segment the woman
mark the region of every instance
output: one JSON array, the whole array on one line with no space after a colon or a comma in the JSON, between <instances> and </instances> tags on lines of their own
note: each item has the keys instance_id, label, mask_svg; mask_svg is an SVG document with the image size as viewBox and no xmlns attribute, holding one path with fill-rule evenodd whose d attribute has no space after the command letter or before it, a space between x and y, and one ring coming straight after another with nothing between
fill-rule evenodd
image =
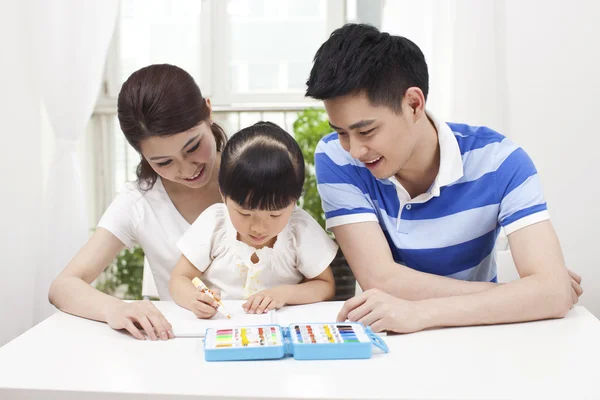
<instances>
[{"instance_id":1,"label":"woman","mask_svg":"<svg viewBox=\"0 0 600 400\"><path fill-rule=\"evenodd\" d=\"M176 243L190 225L205 209L221 200L217 182L221 151L226 141L226 136L222 128L212 121L210 100L203 98L200 90L190 75L180 68L170 65L153 65L141 69L132 74L124 84L118 98L118 116L121 128L127 140L140 153L141 161L137 168L137 182L128 184L106 210L91 238L54 281L49 292L50 302L64 312L108 323L113 329L125 329L138 339L145 340L140 327L151 340L174 338L171 325L150 301L127 303L100 292L90 285L123 248L139 244L144 251L152 270L161 300L170 300L168 285L170 273L181 255Z\"/></svg>"}]
</instances>

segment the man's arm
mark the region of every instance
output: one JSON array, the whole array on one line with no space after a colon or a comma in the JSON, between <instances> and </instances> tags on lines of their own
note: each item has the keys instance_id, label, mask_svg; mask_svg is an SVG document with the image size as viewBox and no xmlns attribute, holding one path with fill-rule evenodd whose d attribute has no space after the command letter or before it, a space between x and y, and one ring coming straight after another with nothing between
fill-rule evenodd
<instances>
[{"instance_id":1,"label":"man's arm","mask_svg":"<svg viewBox=\"0 0 600 400\"><path fill-rule=\"evenodd\" d=\"M411 332L434 327L475 325L519 322L563 317L574 303L571 294L571 279L565 265L558 239L550 221L546 220L526 227L508 235L511 249L521 279L482 292L443 298L434 298L413 302L395 298L379 291L366 292L361 296L348 300L338 318L359 321L367 325L372 325L373 330L391 330L399 332Z\"/></svg>"},{"instance_id":2,"label":"man's arm","mask_svg":"<svg viewBox=\"0 0 600 400\"><path fill-rule=\"evenodd\" d=\"M528 226L508 235L511 251L521 279L497 287L486 292L465 296L460 296L442 301L423 302L422 306L429 311L428 326L450 326L518 322L563 317L573 305L570 280L556 233L550 221L548 220Z\"/></svg>"},{"instance_id":3,"label":"man's arm","mask_svg":"<svg viewBox=\"0 0 600 400\"><path fill-rule=\"evenodd\" d=\"M408 300L420 300L432 298L452 296L481 292L497 286L496 284L487 282L469 282L417 271L395 262L387 241L378 222L361 222L338 226L331 229L361 287L365 290L376 288L397 297Z\"/></svg>"}]
</instances>

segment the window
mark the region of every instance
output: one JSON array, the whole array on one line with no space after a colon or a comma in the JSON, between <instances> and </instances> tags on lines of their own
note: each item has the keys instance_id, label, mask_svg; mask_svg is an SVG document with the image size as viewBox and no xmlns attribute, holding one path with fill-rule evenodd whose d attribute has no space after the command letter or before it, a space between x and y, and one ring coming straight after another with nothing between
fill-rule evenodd
<instances>
[{"instance_id":1,"label":"window","mask_svg":"<svg viewBox=\"0 0 600 400\"><path fill-rule=\"evenodd\" d=\"M116 100L122 84L131 73L144 66L157 63L168 63L178 65L190 73L199 85L204 95L212 100L215 118L229 135L259 120L271 120L291 132L297 112L308 106L320 106L320 103L304 98L305 85L315 52L328 35L346 21L356 21L357 0L122 0L119 19L107 61L104 87L95 110L92 128L97 133L93 139L96 150L95 174L98 178L94 196L98 201L94 218L98 220L114 196L126 182L134 180L139 156L129 145L122 134L116 117Z\"/></svg>"},{"instance_id":2,"label":"window","mask_svg":"<svg viewBox=\"0 0 600 400\"><path fill-rule=\"evenodd\" d=\"M304 95L305 83L311 68L314 53L332 30L342 25L344 21L341 1L302 0L230 0L221 4L226 5L224 16L223 36L215 37L213 42L223 47L226 58L220 71L225 71L229 76L221 78L216 74L216 82L221 85L213 95L216 104L264 102L305 102Z\"/></svg>"},{"instance_id":3,"label":"window","mask_svg":"<svg viewBox=\"0 0 600 400\"><path fill-rule=\"evenodd\" d=\"M108 62L106 80L106 98L116 98L121 85L132 72L146 65L157 63L170 63L180 66L192 74L206 97L210 97L214 105L229 106L236 104L295 103L311 103L304 96L305 82L311 67L314 53L331 32L346 21L346 10L355 13L355 7L347 6L344 0L123 0L115 37Z\"/></svg>"}]
</instances>

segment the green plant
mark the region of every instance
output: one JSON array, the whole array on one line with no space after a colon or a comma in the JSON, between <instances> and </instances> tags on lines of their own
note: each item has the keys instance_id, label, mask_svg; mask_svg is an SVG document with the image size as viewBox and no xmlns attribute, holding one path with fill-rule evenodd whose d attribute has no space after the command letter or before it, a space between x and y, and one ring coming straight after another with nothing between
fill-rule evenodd
<instances>
[{"instance_id":1,"label":"green plant","mask_svg":"<svg viewBox=\"0 0 600 400\"><path fill-rule=\"evenodd\" d=\"M304 193L299 202L299 206L306 210L325 230L325 217L319 193L317 189L317 182L315 173L314 158L315 150L319 142L325 135L329 134L332 130L329 124L325 110L311 108L313 109L306 109L299 113L294 125L294 135L296 140L299 144L305 160L306 170L306 176L304 189ZM351 269L346 261L342 252L340 250L331 264L332 271L334 275L336 283L336 294L333 300L346 300L354 295L355 289L355 279Z\"/></svg>"},{"instance_id":2,"label":"green plant","mask_svg":"<svg viewBox=\"0 0 600 400\"><path fill-rule=\"evenodd\" d=\"M303 195L299 201L299 206L306 211L325 229L325 218L321 203L321 199L317 190L317 184L314 165L314 156L316 147L320 139L332 131L329 125L326 112L321 109L309 108L300 112L293 126L295 138L301 149L305 160L306 170L306 177Z\"/></svg>"},{"instance_id":3,"label":"green plant","mask_svg":"<svg viewBox=\"0 0 600 400\"><path fill-rule=\"evenodd\" d=\"M132 249L123 249L105 270L96 282L96 288L104 293L128 300L138 300L142 299L142 285L144 261L144 253L141 247L137 246Z\"/></svg>"}]
</instances>

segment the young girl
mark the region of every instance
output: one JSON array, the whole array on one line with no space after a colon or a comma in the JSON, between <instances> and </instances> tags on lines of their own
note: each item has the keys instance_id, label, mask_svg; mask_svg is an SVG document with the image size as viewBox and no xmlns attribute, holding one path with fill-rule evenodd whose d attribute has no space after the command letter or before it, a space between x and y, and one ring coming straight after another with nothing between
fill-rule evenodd
<instances>
[{"instance_id":1,"label":"young girl","mask_svg":"<svg viewBox=\"0 0 600 400\"><path fill-rule=\"evenodd\" d=\"M179 305L192 311L200 318L210 318L216 313L216 304L206 295L199 292L190 281L198 276L224 299L247 299L243 306L247 313L261 313L290 304L305 304L330 299L334 294L334 277L329 266L337 252L337 245L308 213L295 205L301 195L305 177L304 160L299 145L287 132L271 122L260 122L233 135L223 150L218 180L224 203L211 206L202 213L178 242L182 255L171 276L169 287L172 297Z\"/></svg>"}]
</instances>

